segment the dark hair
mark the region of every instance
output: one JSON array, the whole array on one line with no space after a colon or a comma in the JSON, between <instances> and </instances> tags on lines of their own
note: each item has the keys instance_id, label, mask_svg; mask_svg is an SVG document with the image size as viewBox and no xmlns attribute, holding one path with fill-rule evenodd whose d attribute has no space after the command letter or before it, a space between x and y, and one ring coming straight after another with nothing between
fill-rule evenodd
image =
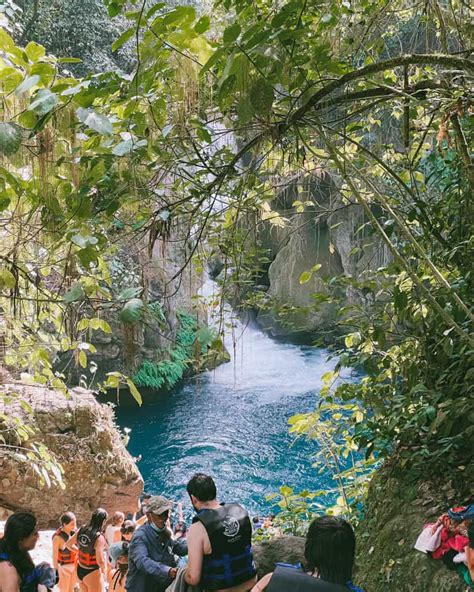
<instances>
[{"instance_id":1,"label":"dark hair","mask_svg":"<svg viewBox=\"0 0 474 592\"><path fill-rule=\"evenodd\" d=\"M116 572L112 578L112 591L117 587L117 582L122 585L128 571L128 564L129 546L129 542L122 542L122 546L120 550L120 553L117 559L116 566Z\"/></svg>"},{"instance_id":2,"label":"dark hair","mask_svg":"<svg viewBox=\"0 0 474 592\"><path fill-rule=\"evenodd\" d=\"M199 501L204 502L210 501L215 499L217 494L215 483L211 477L202 473L197 473L189 481L186 488L189 495L194 495Z\"/></svg>"},{"instance_id":3,"label":"dark hair","mask_svg":"<svg viewBox=\"0 0 474 592\"><path fill-rule=\"evenodd\" d=\"M5 525L4 534L0 542L0 552L8 554L9 560L15 568L20 576L23 577L29 573L34 569L34 564L28 552L24 551L19 548L19 543L33 534L36 528L37 522L36 518L32 513L19 511L13 514L8 518Z\"/></svg>"},{"instance_id":4,"label":"dark hair","mask_svg":"<svg viewBox=\"0 0 474 592\"><path fill-rule=\"evenodd\" d=\"M144 493L142 497L143 497L143 500L148 499L149 499L153 496L152 495L148 493Z\"/></svg>"},{"instance_id":5,"label":"dark hair","mask_svg":"<svg viewBox=\"0 0 474 592\"><path fill-rule=\"evenodd\" d=\"M118 525L119 523L123 523L125 516L123 512L117 511L113 514L113 515L111 519L111 524L114 526Z\"/></svg>"},{"instance_id":6,"label":"dark hair","mask_svg":"<svg viewBox=\"0 0 474 592\"><path fill-rule=\"evenodd\" d=\"M320 578L331 583L345 585L352 579L352 573L355 551L355 536L351 525L343 519L329 516L315 518L309 527L306 539L305 550L305 556L308 571L313 573L317 571Z\"/></svg>"},{"instance_id":7,"label":"dark hair","mask_svg":"<svg viewBox=\"0 0 474 592\"><path fill-rule=\"evenodd\" d=\"M88 524L81 527L80 532L87 535L94 542L102 531L104 525L108 518L108 514L107 511L101 508L98 508L92 513L91 518Z\"/></svg>"},{"instance_id":8,"label":"dark hair","mask_svg":"<svg viewBox=\"0 0 474 592\"><path fill-rule=\"evenodd\" d=\"M252 519L253 523L255 523L255 524L260 522L260 518L258 516L254 516Z\"/></svg>"},{"instance_id":9,"label":"dark hair","mask_svg":"<svg viewBox=\"0 0 474 592\"><path fill-rule=\"evenodd\" d=\"M60 523L63 527L64 526L71 523L71 522L76 519L74 513L68 511L68 512L63 513L60 518Z\"/></svg>"},{"instance_id":10,"label":"dark hair","mask_svg":"<svg viewBox=\"0 0 474 592\"><path fill-rule=\"evenodd\" d=\"M121 533L124 534L130 534L134 532L136 528L136 527L135 523L131 520L125 520L121 527Z\"/></svg>"}]
</instances>

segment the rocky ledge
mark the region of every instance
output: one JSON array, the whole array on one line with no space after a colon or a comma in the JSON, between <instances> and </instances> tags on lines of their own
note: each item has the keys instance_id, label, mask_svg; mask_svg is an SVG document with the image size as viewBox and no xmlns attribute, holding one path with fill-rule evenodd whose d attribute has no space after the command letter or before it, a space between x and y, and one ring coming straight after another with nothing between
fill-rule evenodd
<instances>
[{"instance_id":1,"label":"rocky ledge","mask_svg":"<svg viewBox=\"0 0 474 592\"><path fill-rule=\"evenodd\" d=\"M56 526L60 514L67 510L74 511L80 521L88 519L91 511L98 507L103 507L109 511L135 512L137 508L139 496L143 488L143 481L135 462L125 447L124 438L115 425L113 411L109 406L99 404L91 392L80 388L71 389L69 397L43 386L12 382L0 386L0 433L6 441L0 447L0 508L7 514L18 509L28 509L36 514L42 528ZM51 457L62 465L64 488L54 482L48 487L34 469L32 461L25 458L32 446L46 445ZM33 427L33 433L23 433L21 423Z\"/></svg>"}]
</instances>

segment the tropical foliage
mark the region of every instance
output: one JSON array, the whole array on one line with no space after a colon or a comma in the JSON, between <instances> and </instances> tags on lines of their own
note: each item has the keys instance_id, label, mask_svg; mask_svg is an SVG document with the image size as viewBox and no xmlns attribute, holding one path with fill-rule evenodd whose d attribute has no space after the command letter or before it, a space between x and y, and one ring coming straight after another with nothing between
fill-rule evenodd
<instances>
[{"instance_id":1,"label":"tropical foliage","mask_svg":"<svg viewBox=\"0 0 474 592\"><path fill-rule=\"evenodd\" d=\"M266 268L258 249L248 250L249 227L269 224L278 228L287 222L271 205L277 188L294 178L300 183L325 171L333 177L340 204L357 203L371 231L382 239L391 257L385 269L368 270L364 277L325 278L337 296L350 290L363 294L370 307L353 304L340 308L339 327L345 329L338 368L321 394L323 405L357 405L341 411L351 417L350 448L365 448L368 457L396 450L402 461L452 461L462 467L473 435L473 359L472 306L473 214L472 109L470 94L474 72L467 5L464 1L349 0L337 3L302 0L224 0L215 2L212 14L197 13L193 7L120 0L104 0L110 17L128 19L130 25L113 44L114 52L132 41L136 63L130 75L114 69L79 81L66 73L67 61L51 57L33 41L19 48L5 31L0 34L2 114L0 134L2 198L2 305L7 364L26 369L39 380L64 388L51 364L60 349L85 368L94 346L84 339L79 324L86 317L92 330L108 331L101 311L118 306L111 292L108 265L115 242L137 234L147 237L165 236L172 222L187 228L185 264L176 275L202 269L211 256L220 255L227 270L222 281L223 295ZM339 368L350 365L361 367L366 375L357 386L337 383ZM312 435L321 410L292 422L295 433ZM308 207L305 195L294 204L295 214Z\"/></svg>"}]
</instances>

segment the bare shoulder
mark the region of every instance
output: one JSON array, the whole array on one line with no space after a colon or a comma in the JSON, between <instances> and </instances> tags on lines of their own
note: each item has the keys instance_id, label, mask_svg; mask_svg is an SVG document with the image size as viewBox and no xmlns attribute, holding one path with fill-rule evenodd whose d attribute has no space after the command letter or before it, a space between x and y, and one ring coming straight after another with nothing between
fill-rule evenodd
<instances>
[{"instance_id":1,"label":"bare shoulder","mask_svg":"<svg viewBox=\"0 0 474 592\"><path fill-rule=\"evenodd\" d=\"M207 538L207 532L203 524L200 521L194 522L188 530L188 539L191 535L191 537L198 538L203 538L205 535Z\"/></svg>"},{"instance_id":2,"label":"bare shoulder","mask_svg":"<svg viewBox=\"0 0 474 592\"><path fill-rule=\"evenodd\" d=\"M212 552L209 538L206 530L204 526L201 522L197 521L189 528L187 537L188 541L188 546L196 544L201 548L204 554L209 554Z\"/></svg>"},{"instance_id":3,"label":"bare shoulder","mask_svg":"<svg viewBox=\"0 0 474 592\"><path fill-rule=\"evenodd\" d=\"M19 588L20 581L17 570L15 568L9 561L2 561L0 564L0 592L8 592L11 590L15 590Z\"/></svg>"}]
</instances>

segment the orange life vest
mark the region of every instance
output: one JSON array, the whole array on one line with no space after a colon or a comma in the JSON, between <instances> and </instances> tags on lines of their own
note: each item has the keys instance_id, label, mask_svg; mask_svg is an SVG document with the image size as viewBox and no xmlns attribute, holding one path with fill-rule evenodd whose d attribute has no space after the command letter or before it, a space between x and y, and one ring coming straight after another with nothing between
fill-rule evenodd
<instances>
[{"instance_id":1,"label":"orange life vest","mask_svg":"<svg viewBox=\"0 0 474 592\"><path fill-rule=\"evenodd\" d=\"M78 533L77 539L78 549L79 547L78 555L78 559L80 564L85 567L94 567L98 566L98 564L95 549L95 545L98 538L101 534L99 533L93 538L88 534L84 528L81 528Z\"/></svg>"},{"instance_id":2,"label":"orange life vest","mask_svg":"<svg viewBox=\"0 0 474 592\"><path fill-rule=\"evenodd\" d=\"M59 565L64 565L76 563L77 555L76 551L65 548L64 549L58 548L58 553L57 558ZM58 535L66 544L69 540L70 536L61 529L58 529L53 535L53 538ZM71 535L75 533L71 533Z\"/></svg>"}]
</instances>

